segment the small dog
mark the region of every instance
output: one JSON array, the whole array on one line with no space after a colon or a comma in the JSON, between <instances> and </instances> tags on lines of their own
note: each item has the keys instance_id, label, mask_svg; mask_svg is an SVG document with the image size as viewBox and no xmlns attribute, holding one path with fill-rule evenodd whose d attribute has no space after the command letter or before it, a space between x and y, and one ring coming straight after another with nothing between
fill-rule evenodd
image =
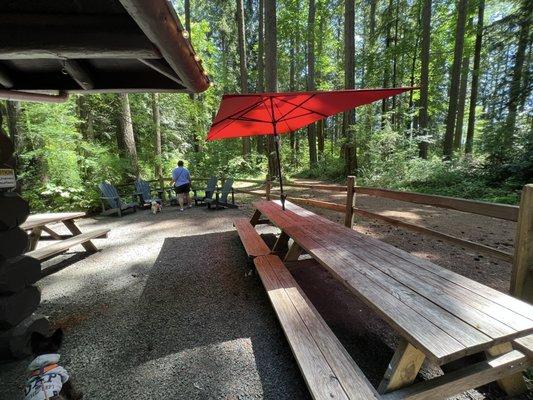
<instances>
[{"instance_id":1,"label":"small dog","mask_svg":"<svg viewBox=\"0 0 533 400\"><path fill-rule=\"evenodd\" d=\"M152 201L151 206L151 212L155 215L157 213L162 211L162 205L158 202L156 201Z\"/></svg>"},{"instance_id":2,"label":"small dog","mask_svg":"<svg viewBox=\"0 0 533 400\"><path fill-rule=\"evenodd\" d=\"M83 393L77 391L74 387L72 380L66 370L58 364L60 357L58 353L60 347L63 339L63 330L57 329L49 338L37 332L32 333L31 340L31 346L34 359L28 367L30 375L25 388L25 400L79 400L83 398Z\"/></svg>"}]
</instances>

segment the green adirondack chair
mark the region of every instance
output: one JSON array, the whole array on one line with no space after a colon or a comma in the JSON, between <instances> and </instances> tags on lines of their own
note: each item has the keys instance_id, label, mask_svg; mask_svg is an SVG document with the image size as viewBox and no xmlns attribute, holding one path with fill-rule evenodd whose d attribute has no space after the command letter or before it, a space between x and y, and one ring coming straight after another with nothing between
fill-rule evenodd
<instances>
[{"instance_id":1,"label":"green adirondack chair","mask_svg":"<svg viewBox=\"0 0 533 400\"><path fill-rule=\"evenodd\" d=\"M233 184L233 178L227 178L224 183L221 189L216 191L215 198L207 199L205 201L209 209L235 208L239 207L235 203ZM228 201L228 197L231 192L231 203Z\"/></svg>"},{"instance_id":2,"label":"green adirondack chair","mask_svg":"<svg viewBox=\"0 0 533 400\"><path fill-rule=\"evenodd\" d=\"M192 189L193 193L193 199L195 203L196 206L200 205L204 205L207 204L207 199L212 199L217 187L217 181L218 181L217 177L213 176L207 181L207 183L206 188L205 188L203 196L199 196L197 192L199 191L196 189Z\"/></svg>"},{"instance_id":3,"label":"green adirondack chair","mask_svg":"<svg viewBox=\"0 0 533 400\"><path fill-rule=\"evenodd\" d=\"M103 182L98 185L100 190L101 194L100 198L102 207L102 211L101 215L108 215L117 214L120 218L125 211L129 211L136 212L137 206L135 202L125 202L121 197L118 192L116 188L108 182Z\"/></svg>"}]
</instances>

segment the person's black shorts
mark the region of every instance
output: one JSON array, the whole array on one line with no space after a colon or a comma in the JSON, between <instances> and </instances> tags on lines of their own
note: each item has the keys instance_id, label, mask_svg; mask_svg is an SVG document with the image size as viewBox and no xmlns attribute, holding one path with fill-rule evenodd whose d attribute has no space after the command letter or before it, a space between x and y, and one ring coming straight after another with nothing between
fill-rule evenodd
<instances>
[{"instance_id":1,"label":"person's black shorts","mask_svg":"<svg viewBox=\"0 0 533 400\"><path fill-rule=\"evenodd\" d=\"M183 184L185 185L181 185L174 188L176 193L179 194L189 193L190 189L190 184Z\"/></svg>"}]
</instances>

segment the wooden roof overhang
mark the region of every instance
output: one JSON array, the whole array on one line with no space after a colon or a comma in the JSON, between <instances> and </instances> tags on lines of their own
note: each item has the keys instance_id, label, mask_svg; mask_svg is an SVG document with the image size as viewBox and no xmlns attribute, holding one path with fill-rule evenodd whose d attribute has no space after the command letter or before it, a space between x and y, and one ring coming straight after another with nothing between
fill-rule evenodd
<instances>
[{"instance_id":1,"label":"wooden roof overhang","mask_svg":"<svg viewBox=\"0 0 533 400\"><path fill-rule=\"evenodd\" d=\"M17 100L62 101L71 93L116 92L182 92L197 93L208 89L210 82L170 1L166 0L2 0L0 6L0 97Z\"/></svg>"}]
</instances>

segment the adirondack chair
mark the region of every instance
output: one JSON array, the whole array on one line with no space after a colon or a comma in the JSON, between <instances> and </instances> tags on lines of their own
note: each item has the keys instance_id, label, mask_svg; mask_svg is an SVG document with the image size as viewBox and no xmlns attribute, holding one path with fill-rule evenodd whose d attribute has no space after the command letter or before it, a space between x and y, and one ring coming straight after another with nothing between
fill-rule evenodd
<instances>
[{"instance_id":1,"label":"adirondack chair","mask_svg":"<svg viewBox=\"0 0 533 400\"><path fill-rule=\"evenodd\" d=\"M216 191L215 198L207 199L205 201L209 209L214 208L214 209L229 208L236 208L238 207L235 203L233 185L233 178L227 178L224 183L221 189ZM228 200L228 196L231 192L231 204Z\"/></svg>"},{"instance_id":2,"label":"adirondack chair","mask_svg":"<svg viewBox=\"0 0 533 400\"><path fill-rule=\"evenodd\" d=\"M139 178L135 180L135 187L136 191L135 193L138 197L139 202L139 206L143 208L150 207L152 202L155 201L162 205L163 189L156 189L152 190L149 183ZM154 196L153 192L157 192L157 196Z\"/></svg>"},{"instance_id":3,"label":"adirondack chair","mask_svg":"<svg viewBox=\"0 0 533 400\"><path fill-rule=\"evenodd\" d=\"M207 204L207 199L212 199L215 192L217 188L217 177L213 176L207 181L207 183L206 187L204 191L204 196L199 196L197 192L198 192L198 189L192 189L193 193L193 198L196 206L200 205L204 205Z\"/></svg>"},{"instance_id":4,"label":"adirondack chair","mask_svg":"<svg viewBox=\"0 0 533 400\"><path fill-rule=\"evenodd\" d=\"M137 205L133 202L129 203L124 201L120 196L116 188L108 182L103 182L98 185L101 193L101 197L100 198L102 206L102 211L101 215L106 215L117 214L120 218L124 211L131 211L136 212Z\"/></svg>"}]
</instances>

